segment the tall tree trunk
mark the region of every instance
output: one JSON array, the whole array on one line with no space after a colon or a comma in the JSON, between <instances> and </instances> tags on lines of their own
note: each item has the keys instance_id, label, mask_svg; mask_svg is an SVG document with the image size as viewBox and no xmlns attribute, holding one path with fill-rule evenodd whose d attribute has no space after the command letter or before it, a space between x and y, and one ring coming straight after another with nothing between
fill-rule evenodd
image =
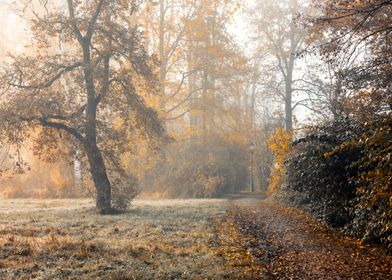
<instances>
[{"instance_id":1,"label":"tall tree trunk","mask_svg":"<svg viewBox=\"0 0 392 280\"><path fill-rule=\"evenodd\" d=\"M298 42L296 36L297 32L297 28L294 23L294 20L290 24L290 54L289 58L286 72L285 91L285 122L286 130L292 130L293 126L293 111L292 104L293 84L293 80L294 66L296 59L296 55L298 48ZM293 20L295 17L298 10L298 0L292 0L291 5L292 3L292 12Z\"/></svg>"},{"instance_id":2,"label":"tall tree trunk","mask_svg":"<svg viewBox=\"0 0 392 280\"><path fill-rule=\"evenodd\" d=\"M166 84L167 66L167 62L165 48L165 16L166 10L164 0L159 0L160 9L159 32L159 48L160 70L160 92L158 108L163 111L165 111L165 98Z\"/></svg>"},{"instance_id":3,"label":"tall tree trunk","mask_svg":"<svg viewBox=\"0 0 392 280\"><path fill-rule=\"evenodd\" d=\"M210 67L209 62L210 64L210 57L209 53L210 45L210 36L209 32L210 32L209 28L210 26L208 25L208 29L204 32L206 32L205 37L205 49L204 60L202 87L203 88L202 92L202 96L201 100L202 104L202 134L203 144L206 145L207 141L210 117L208 110L210 110L211 109L207 107L212 105L208 103L208 95L210 94L209 89L209 83ZM207 24L208 24L208 20L207 19Z\"/></svg>"},{"instance_id":4,"label":"tall tree trunk","mask_svg":"<svg viewBox=\"0 0 392 280\"><path fill-rule=\"evenodd\" d=\"M86 120L86 124L85 128L86 134L86 141L84 144L90 167L90 172L97 192L96 197L96 208L100 214L107 214L111 213L111 185L107 175L107 171L105 165L102 154L97 145L97 128L96 124L97 112L97 99L94 81L94 74L90 57L90 40L84 39L82 46L83 47L84 73L84 77L86 85L87 93ZM107 59L106 63L109 63Z\"/></svg>"},{"instance_id":5,"label":"tall tree trunk","mask_svg":"<svg viewBox=\"0 0 392 280\"><path fill-rule=\"evenodd\" d=\"M292 105L293 83L293 79L294 65L296 58L295 49L296 51L294 34L294 27L292 22L291 27L291 31L290 35L291 47L290 49L291 53L289 58L288 65L286 72L285 85L285 126L286 130L292 130L293 126L293 110Z\"/></svg>"},{"instance_id":6,"label":"tall tree trunk","mask_svg":"<svg viewBox=\"0 0 392 280\"><path fill-rule=\"evenodd\" d=\"M106 167L101 153L99 149L95 143L87 143L86 151L90 167L90 172L97 192L96 197L96 208L100 214L110 214L112 210L111 205L111 185L107 173Z\"/></svg>"},{"instance_id":7,"label":"tall tree trunk","mask_svg":"<svg viewBox=\"0 0 392 280\"><path fill-rule=\"evenodd\" d=\"M288 81L286 85L285 102L285 126L286 130L292 130L293 126L293 119L292 100L292 87L291 80L289 83Z\"/></svg>"}]
</instances>

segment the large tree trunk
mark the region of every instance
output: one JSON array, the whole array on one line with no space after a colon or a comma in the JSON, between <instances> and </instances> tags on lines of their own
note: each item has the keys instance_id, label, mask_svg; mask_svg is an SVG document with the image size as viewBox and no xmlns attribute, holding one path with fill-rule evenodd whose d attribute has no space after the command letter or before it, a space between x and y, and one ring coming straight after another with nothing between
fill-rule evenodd
<instances>
[{"instance_id":1,"label":"large tree trunk","mask_svg":"<svg viewBox=\"0 0 392 280\"><path fill-rule=\"evenodd\" d=\"M287 81L286 80L285 105L285 126L286 130L292 130L293 126L293 119L292 100L292 84L291 80Z\"/></svg>"},{"instance_id":2,"label":"large tree trunk","mask_svg":"<svg viewBox=\"0 0 392 280\"><path fill-rule=\"evenodd\" d=\"M87 121L86 126L86 140L85 147L90 167L90 171L96 190L96 209L101 214L109 214L112 212L111 205L111 185L107 175L107 171L105 165L102 154L97 145L97 131L96 124L97 104L93 78L93 72L91 69L88 46L86 46L84 50L85 65L87 65L84 70L88 96L87 95L86 117Z\"/></svg>"},{"instance_id":3,"label":"large tree trunk","mask_svg":"<svg viewBox=\"0 0 392 280\"><path fill-rule=\"evenodd\" d=\"M291 102L291 96L287 96L285 102L285 126L286 130L292 130L293 124L293 118Z\"/></svg>"},{"instance_id":4,"label":"large tree trunk","mask_svg":"<svg viewBox=\"0 0 392 280\"><path fill-rule=\"evenodd\" d=\"M290 25L290 57L289 57L285 80L285 122L286 130L292 131L293 127L293 111L292 104L293 84L293 80L294 66L296 59L296 55L298 48L298 43L296 37L297 29L293 20ZM298 10L298 0L292 0L293 10L293 16Z\"/></svg>"},{"instance_id":5,"label":"large tree trunk","mask_svg":"<svg viewBox=\"0 0 392 280\"><path fill-rule=\"evenodd\" d=\"M95 143L90 146L86 147L88 160L90 167L90 172L97 192L96 197L96 207L97 211L101 214L109 214L112 212L111 203L111 185L107 173L106 167L101 153Z\"/></svg>"},{"instance_id":6,"label":"large tree trunk","mask_svg":"<svg viewBox=\"0 0 392 280\"><path fill-rule=\"evenodd\" d=\"M94 83L94 73L90 56L90 47L91 37L82 39L84 70L84 77L87 91L86 122L86 138L85 147L90 167L90 171L96 190L96 209L101 214L108 214L112 213L111 202L111 186L103 158L102 154L97 145L97 129L96 125L97 113L97 106L98 104L96 91ZM104 62L106 66L105 69L101 94L105 94L107 89L109 68L109 58L105 58Z\"/></svg>"}]
</instances>

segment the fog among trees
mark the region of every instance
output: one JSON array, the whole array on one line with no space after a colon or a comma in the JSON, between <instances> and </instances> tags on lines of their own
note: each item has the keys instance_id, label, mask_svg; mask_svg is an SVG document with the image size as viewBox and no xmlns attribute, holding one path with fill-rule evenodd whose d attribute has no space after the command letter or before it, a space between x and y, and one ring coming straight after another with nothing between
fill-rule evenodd
<instances>
[{"instance_id":1,"label":"fog among trees","mask_svg":"<svg viewBox=\"0 0 392 280\"><path fill-rule=\"evenodd\" d=\"M79 0L0 0L0 199L94 199L96 212L100 214L127 214L138 199L231 199L245 196L264 198L282 205L301 209L326 225L370 244L380 244L390 252L392 244L391 129L392 89L392 1L294 0L178 0L137 0L133 1ZM247 212L241 207L234 219Z\"/></svg>"}]
</instances>

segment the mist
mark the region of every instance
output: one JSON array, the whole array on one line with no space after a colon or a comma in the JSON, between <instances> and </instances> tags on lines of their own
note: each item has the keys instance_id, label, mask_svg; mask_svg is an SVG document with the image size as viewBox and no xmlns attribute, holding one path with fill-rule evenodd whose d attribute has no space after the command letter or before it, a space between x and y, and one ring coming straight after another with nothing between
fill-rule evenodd
<instances>
[{"instance_id":1,"label":"mist","mask_svg":"<svg viewBox=\"0 0 392 280\"><path fill-rule=\"evenodd\" d=\"M269 234L273 241L285 227L301 231L302 211L308 214L315 228L321 231L321 222L367 244L378 244L389 253L391 248L391 134L391 1L233 0L80 1L0 0L0 206L5 212L1 241L28 256L50 255L57 250L64 251L68 259L76 249L79 261L89 259L84 270L68 266L69 279L84 277L120 279L121 267L136 270L144 265L157 266L125 277L130 279L261 278L275 275L278 247L288 254L291 249L265 239ZM131 255L138 265L118 264L109 276L103 269L91 274L95 257L105 256L107 266L110 255L127 242L128 232L134 245L119 249L121 261ZM304 279L342 276L337 272L304 274L305 265L292 272L282 260L284 269L277 279L290 275ZM73 211L78 218L74 228L82 231L82 224L90 224L81 237L58 224L56 218L72 228L72 216L63 211ZM174 269L164 270L156 268L170 265L162 260L171 254L182 261ZM10 269L0 275L14 280L18 271L11 256ZM11 232L6 227L25 232L14 241L7 241ZM87 235L89 231L99 233L105 240L102 244ZM36 247L23 239L24 234L39 239ZM36 277L60 277L58 273L44 271ZM381 280L391 260L388 256L383 270L378 271ZM373 266L364 256L365 276ZM266 221L280 219L283 223L265 227ZM194 266L185 268L192 255L198 260ZM316 248L300 245L307 256ZM207 263L212 266L209 273L201 270ZM189 243L192 251L177 249ZM186 229L176 224L177 219L188 225ZM268 261L257 250L268 251ZM219 262L209 264L207 254ZM117 219L113 228L109 226L111 217ZM145 229L157 235L143 236ZM117 237L110 246L112 231ZM209 236L202 236L202 224ZM197 248L195 239L205 245ZM300 212L290 213L288 206ZM94 230L91 218L98 222ZM223 273L223 266L233 268ZM289 224L290 217L299 223ZM347 258L353 252L346 249ZM187 235L195 234L193 241ZM68 265L56 263L59 268Z\"/></svg>"}]
</instances>

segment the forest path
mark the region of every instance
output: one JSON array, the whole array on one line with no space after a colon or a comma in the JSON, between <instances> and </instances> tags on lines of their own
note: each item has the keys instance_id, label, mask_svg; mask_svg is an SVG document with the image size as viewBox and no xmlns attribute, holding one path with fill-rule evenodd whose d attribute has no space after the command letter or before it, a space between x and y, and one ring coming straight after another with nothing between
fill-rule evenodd
<instances>
[{"instance_id":1,"label":"forest path","mask_svg":"<svg viewBox=\"0 0 392 280\"><path fill-rule=\"evenodd\" d=\"M261 274L261 279L392 279L392 256L388 256L379 248L362 245L358 240L344 236L320 223L309 215L298 209L285 208L267 200L259 200L247 197L232 200L231 206L226 218L228 223L234 224L238 230L244 250L255 259L254 264L262 267Z\"/></svg>"}]
</instances>

